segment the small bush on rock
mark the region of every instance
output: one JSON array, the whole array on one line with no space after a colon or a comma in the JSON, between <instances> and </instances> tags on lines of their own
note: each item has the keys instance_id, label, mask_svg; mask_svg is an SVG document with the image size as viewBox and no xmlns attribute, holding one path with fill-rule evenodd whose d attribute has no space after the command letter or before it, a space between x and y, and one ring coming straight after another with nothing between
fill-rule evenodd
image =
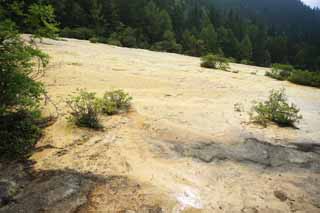
<instances>
[{"instance_id":1,"label":"small bush on rock","mask_svg":"<svg viewBox=\"0 0 320 213\"><path fill-rule=\"evenodd\" d=\"M295 123L301 121L302 117L299 113L300 110L293 104L289 104L284 89L280 90L272 90L269 97L267 101L261 102L254 105L250 114L251 120L259 124L266 126L268 122L273 122L281 126L294 126Z\"/></svg>"},{"instance_id":2,"label":"small bush on rock","mask_svg":"<svg viewBox=\"0 0 320 213\"><path fill-rule=\"evenodd\" d=\"M126 111L128 111L129 108L131 104L132 97L127 93L126 93L122 90L115 90L113 91L109 91L105 93L103 98L101 101L101 107L102 113L109 115L112 115Z\"/></svg>"},{"instance_id":3,"label":"small bush on rock","mask_svg":"<svg viewBox=\"0 0 320 213\"><path fill-rule=\"evenodd\" d=\"M295 70L297 71L292 72L289 78L287 79L291 82L297 84L309 86L316 87L320 88L320 73L318 72L312 72L300 70Z\"/></svg>"},{"instance_id":4,"label":"small bush on rock","mask_svg":"<svg viewBox=\"0 0 320 213\"><path fill-rule=\"evenodd\" d=\"M93 37L88 40L92 43L98 43L99 41L97 37Z\"/></svg>"},{"instance_id":5,"label":"small bush on rock","mask_svg":"<svg viewBox=\"0 0 320 213\"><path fill-rule=\"evenodd\" d=\"M266 76L279 80L287 80L293 71L295 70L293 66L292 65L282 64L273 64L272 66L272 70L267 72L266 71Z\"/></svg>"},{"instance_id":6,"label":"small bush on rock","mask_svg":"<svg viewBox=\"0 0 320 213\"><path fill-rule=\"evenodd\" d=\"M86 28L85 27L71 28L65 27L67 28L62 29L60 33L60 35L61 37L72 38L78 39L87 40L93 37L95 33L94 32L92 29Z\"/></svg>"},{"instance_id":7,"label":"small bush on rock","mask_svg":"<svg viewBox=\"0 0 320 213\"><path fill-rule=\"evenodd\" d=\"M225 58L221 56L217 55L209 54L210 55L203 56L201 59L201 67L217 69L227 70L229 67L228 60Z\"/></svg>"},{"instance_id":8,"label":"small bush on rock","mask_svg":"<svg viewBox=\"0 0 320 213\"><path fill-rule=\"evenodd\" d=\"M99 100L95 97L95 93L86 92L85 90L80 90L80 94L76 96L70 98L67 102L67 103L71 110L71 116L67 119L71 122L74 123L78 126L81 127L85 127L94 129L98 129L102 128L102 126L99 121L99 114L101 109L100 106Z\"/></svg>"}]
</instances>

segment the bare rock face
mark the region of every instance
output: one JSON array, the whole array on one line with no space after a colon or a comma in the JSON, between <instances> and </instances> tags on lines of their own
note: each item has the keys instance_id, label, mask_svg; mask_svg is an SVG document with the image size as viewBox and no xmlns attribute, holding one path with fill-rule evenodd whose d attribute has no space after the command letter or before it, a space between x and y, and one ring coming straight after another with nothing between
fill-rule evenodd
<instances>
[{"instance_id":1,"label":"bare rock face","mask_svg":"<svg viewBox=\"0 0 320 213\"><path fill-rule=\"evenodd\" d=\"M89 212L150 213L173 212L240 212L247 213L270 212L320 212L320 90L291 84L287 82L278 81L265 77L266 68L256 67L237 64L231 64L231 70L237 74L200 68L200 59L181 55L117 47L72 39L57 41L48 40L40 45L51 57L49 71L40 79L44 84L52 101L57 104L61 115L67 115L69 111L64 101L79 88L85 88L101 97L105 91L115 88L122 88L133 97L133 107L132 112L111 117L101 116L102 124L106 127L106 131L92 131L82 128L76 128L69 124L63 116L53 125L47 128L35 151L27 162L0 163L0 213L69 212L85 213ZM285 88L290 101L299 107L304 118L296 129L282 128L272 125L265 128L248 123L249 119L248 113L252 106L252 101L264 101L269 94L269 90ZM47 112L55 109L48 106Z\"/></svg>"},{"instance_id":2,"label":"bare rock face","mask_svg":"<svg viewBox=\"0 0 320 213\"><path fill-rule=\"evenodd\" d=\"M0 207L1 207L7 204L12 200L13 200L13 197L17 194L18 188L16 183L12 181L4 179L3 179L1 180L0 181Z\"/></svg>"},{"instance_id":3,"label":"bare rock face","mask_svg":"<svg viewBox=\"0 0 320 213\"><path fill-rule=\"evenodd\" d=\"M33 181L27 185L21 194L17 195L19 202L13 203L0 209L0 212L12 213L21 212L38 212L42 211L49 212L73 212L87 201L86 196L89 191L90 181L87 179L76 174L68 173L63 174L57 174L50 178L44 177L46 178L41 177ZM6 181L7 182L0 182L0 194L4 202L12 197L16 192L16 187L14 183Z\"/></svg>"},{"instance_id":4,"label":"bare rock face","mask_svg":"<svg viewBox=\"0 0 320 213\"><path fill-rule=\"evenodd\" d=\"M185 156L194 158L202 161L208 163L215 161L224 160L235 161L235 162L256 164L264 167L288 169L297 168L308 169L320 174L320 158L318 153L311 148L306 152L298 147L290 147L278 145L274 145L270 143L257 140L258 139L248 139L243 142L231 145L212 143L202 143L185 146L176 145L175 150Z\"/></svg>"}]
</instances>

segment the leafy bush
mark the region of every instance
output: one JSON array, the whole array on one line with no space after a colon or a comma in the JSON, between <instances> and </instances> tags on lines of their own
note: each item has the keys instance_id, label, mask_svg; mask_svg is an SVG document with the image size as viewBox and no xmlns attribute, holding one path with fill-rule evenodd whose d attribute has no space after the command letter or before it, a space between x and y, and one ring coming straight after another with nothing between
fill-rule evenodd
<instances>
[{"instance_id":1,"label":"leafy bush","mask_svg":"<svg viewBox=\"0 0 320 213\"><path fill-rule=\"evenodd\" d=\"M122 90L117 90L113 91L109 91L105 93L103 98L101 101L101 108L102 112L108 115L113 115L128 110L131 104L132 97L130 97L128 93L126 93Z\"/></svg>"},{"instance_id":2,"label":"leafy bush","mask_svg":"<svg viewBox=\"0 0 320 213\"><path fill-rule=\"evenodd\" d=\"M292 65L282 64L273 64L272 66L272 70L267 72L266 71L266 76L268 76L275 79L280 80L287 80L291 73L295 70L293 66Z\"/></svg>"},{"instance_id":3,"label":"leafy bush","mask_svg":"<svg viewBox=\"0 0 320 213\"><path fill-rule=\"evenodd\" d=\"M30 6L28 11L29 13L26 20L29 29L32 34L32 37L42 39L42 37L45 37L53 39L57 38L59 30L58 28L58 24L55 20L54 8L50 5L35 4L35 3Z\"/></svg>"},{"instance_id":4,"label":"leafy bush","mask_svg":"<svg viewBox=\"0 0 320 213\"><path fill-rule=\"evenodd\" d=\"M87 40L93 37L94 37L95 33L94 30L87 28L83 27L73 28L72 29L67 27L62 30L61 29L60 35L61 37L72 38L78 39Z\"/></svg>"},{"instance_id":5,"label":"leafy bush","mask_svg":"<svg viewBox=\"0 0 320 213\"><path fill-rule=\"evenodd\" d=\"M136 30L130 27L126 27L119 33L119 37L118 37L121 42L123 46L127 47L134 48L137 46L136 31Z\"/></svg>"},{"instance_id":6,"label":"leafy bush","mask_svg":"<svg viewBox=\"0 0 320 213\"><path fill-rule=\"evenodd\" d=\"M255 64L251 61L246 59L242 59L240 62L240 64L251 65Z\"/></svg>"},{"instance_id":7,"label":"leafy bush","mask_svg":"<svg viewBox=\"0 0 320 213\"><path fill-rule=\"evenodd\" d=\"M111 45L122 47L123 46L121 42L117 33L112 33L107 40L107 42L110 46Z\"/></svg>"},{"instance_id":8,"label":"leafy bush","mask_svg":"<svg viewBox=\"0 0 320 213\"><path fill-rule=\"evenodd\" d=\"M23 11L23 3L17 4L18 1L2 1L0 8L1 17L0 24L0 121L0 157L11 158L16 158L26 154L31 150L37 141L41 134L41 128L44 127L45 120L41 120L41 116L39 111L40 101L44 99L45 91L43 84L34 80L40 75L44 73L44 69L48 63L48 56L36 47L34 42L29 43L23 40L14 20L21 24L19 19L23 19L23 23L28 25L26 32L33 32L32 39L37 38L41 39L43 37L55 38L58 31L53 9L51 6L32 4L27 11ZM6 4L6 13L2 13L4 4Z\"/></svg>"},{"instance_id":9,"label":"leafy bush","mask_svg":"<svg viewBox=\"0 0 320 213\"><path fill-rule=\"evenodd\" d=\"M309 86L315 87L319 87L320 89L320 73L318 72L312 72L300 70L295 70L297 71L292 72L288 79L291 82L297 84Z\"/></svg>"},{"instance_id":10,"label":"leafy bush","mask_svg":"<svg viewBox=\"0 0 320 213\"><path fill-rule=\"evenodd\" d=\"M182 46L176 42L175 34L174 33L170 31L166 31L163 36L163 41L156 42L151 48L151 50L160 51L171 52L180 53L182 50Z\"/></svg>"},{"instance_id":11,"label":"leafy bush","mask_svg":"<svg viewBox=\"0 0 320 213\"><path fill-rule=\"evenodd\" d=\"M22 110L35 110L45 91L41 83L34 81L33 77L42 72L42 68L48 64L48 56L39 50L30 45L29 45L22 41L14 24L8 20L4 22L0 22L0 47L1 51L0 58L0 115L1 115L7 112ZM39 61L38 68L35 72L34 65Z\"/></svg>"},{"instance_id":12,"label":"leafy bush","mask_svg":"<svg viewBox=\"0 0 320 213\"><path fill-rule=\"evenodd\" d=\"M302 119L302 116L298 114L300 110L293 104L290 105L287 100L284 89L280 90L272 90L268 100L263 102L260 102L254 105L250 114L251 120L262 125L266 126L269 121L273 122L281 126L294 126L295 123Z\"/></svg>"},{"instance_id":13,"label":"leafy bush","mask_svg":"<svg viewBox=\"0 0 320 213\"><path fill-rule=\"evenodd\" d=\"M100 40L96 37L93 37L88 40L92 43L98 43L99 41Z\"/></svg>"},{"instance_id":14,"label":"leafy bush","mask_svg":"<svg viewBox=\"0 0 320 213\"><path fill-rule=\"evenodd\" d=\"M110 40L110 38L107 42L107 44L115 46L122 47L123 46L121 42L118 40Z\"/></svg>"},{"instance_id":15,"label":"leafy bush","mask_svg":"<svg viewBox=\"0 0 320 213\"><path fill-rule=\"evenodd\" d=\"M25 155L29 153L32 149L41 135L41 129L37 125L37 121L40 117L40 113L37 112L19 111L0 116L0 158L7 159L14 159Z\"/></svg>"},{"instance_id":16,"label":"leafy bush","mask_svg":"<svg viewBox=\"0 0 320 213\"><path fill-rule=\"evenodd\" d=\"M67 103L71 110L71 116L67 119L71 122L76 124L77 126L82 127L86 127L95 129L99 129L103 127L102 126L99 121L99 114L101 109L99 100L95 97L95 93L86 92L85 90L80 90L80 94L76 96L71 97L67 102Z\"/></svg>"},{"instance_id":17,"label":"leafy bush","mask_svg":"<svg viewBox=\"0 0 320 213\"><path fill-rule=\"evenodd\" d=\"M228 60L225 58L221 56L217 55L210 54L201 58L202 63L201 64L202 67L209 68L218 69L227 70L229 67Z\"/></svg>"},{"instance_id":18,"label":"leafy bush","mask_svg":"<svg viewBox=\"0 0 320 213\"><path fill-rule=\"evenodd\" d=\"M287 80L293 83L303 85L315 87L320 87L320 73L318 72L310 72L306 70L295 70L295 68L291 65L277 64L273 64L272 69L270 72L266 72L266 76L277 79L278 80Z\"/></svg>"}]
</instances>

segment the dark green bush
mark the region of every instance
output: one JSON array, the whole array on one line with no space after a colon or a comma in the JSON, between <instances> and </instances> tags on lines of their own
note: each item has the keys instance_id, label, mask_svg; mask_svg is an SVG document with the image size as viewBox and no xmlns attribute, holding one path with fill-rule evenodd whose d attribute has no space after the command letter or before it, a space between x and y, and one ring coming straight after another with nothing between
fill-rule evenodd
<instances>
[{"instance_id":1,"label":"dark green bush","mask_svg":"<svg viewBox=\"0 0 320 213\"><path fill-rule=\"evenodd\" d=\"M48 63L48 56L40 50L34 42L37 37L41 42L42 37L56 38L56 34L58 31L53 8L49 6L38 4L32 4L27 11L22 11L23 0L20 5L15 1L2 1L0 7L0 103L0 158L15 158L22 157L30 151L36 143L41 134L41 129L46 122L41 118L39 110L40 102L43 98L45 94L45 90L43 84L35 80L44 73L44 69ZM15 21L22 19L24 24L28 25L28 32L32 32L31 38L31 42L26 42L26 40L21 38L21 34L16 26ZM2 7L5 3L8 6L4 12Z\"/></svg>"},{"instance_id":2,"label":"dark green bush","mask_svg":"<svg viewBox=\"0 0 320 213\"><path fill-rule=\"evenodd\" d=\"M251 120L262 125L266 126L268 122L273 122L281 126L294 126L295 123L301 121L302 117L299 113L300 110L293 104L289 104L284 90L272 90L269 97L266 101L258 103L254 105L250 114Z\"/></svg>"},{"instance_id":3,"label":"dark green bush","mask_svg":"<svg viewBox=\"0 0 320 213\"><path fill-rule=\"evenodd\" d=\"M136 31L136 30L130 27L126 27L119 33L119 37L118 37L121 42L123 46L127 47L134 48L137 46Z\"/></svg>"},{"instance_id":4,"label":"dark green bush","mask_svg":"<svg viewBox=\"0 0 320 213\"><path fill-rule=\"evenodd\" d=\"M166 31L164 34L163 39L163 41L157 42L151 47L152 50L159 51L171 52L180 53L182 50L182 46L176 42L175 34L174 33L170 31Z\"/></svg>"},{"instance_id":5,"label":"dark green bush","mask_svg":"<svg viewBox=\"0 0 320 213\"><path fill-rule=\"evenodd\" d=\"M72 97L66 102L71 110L70 114L72 114L68 118L69 121L75 124L80 127L85 127L95 129L101 129L102 127L99 120L99 114L101 109L99 100L95 97L95 93L86 92L85 90L80 90L80 94Z\"/></svg>"},{"instance_id":6,"label":"dark green bush","mask_svg":"<svg viewBox=\"0 0 320 213\"><path fill-rule=\"evenodd\" d=\"M94 30L87 28L81 27L75 28L71 28L73 29L67 27L62 30L61 29L60 35L61 37L72 38L78 39L87 40L95 36L95 34Z\"/></svg>"},{"instance_id":7,"label":"dark green bush","mask_svg":"<svg viewBox=\"0 0 320 213\"><path fill-rule=\"evenodd\" d=\"M120 40L120 36L116 33L112 33L107 40L107 42L110 46L111 45L122 47L123 46Z\"/></svg>"},{"instance_id":8,"label":"dark green bush","mask_svg":"<svg viewBox=\"0 0 320 213\"><path fill-rule=\"evenodd\" d=\"M93 37L88 40L92 43L98 43L99 41L100 40L96 37Z\"/></svg>"},{"instance_id":9,"label":"dark green bush","mask_svg":"<svg viewBox=\"0 0 320 213\"><path fill-rule=\"evenodd\" d=\"M0 115L6 112L21 110L33 110L38 107L39 102L43 96L44 92L43 85L39 82L34 81L32 77L42 73L42 68L48 64L48 56L39 50L32 46L27 44L22 40L13 22L8 21L0 22L0 51L1 49L0 58ZM37 65L39 69L35 71L34 66ZM39 61L39 65L35 63Z\"/></svg>"},{"instance_id":10,"label":"dark green bush","mask_svg":"<svg viewBox=\"0 0 320 213\"><path fill-rule=\"evenodd\" d=\"M9 113L0 117L0 159L13 159L17 158L22 157L30 152L34 147L37 141L41 135L41 129L37 125L37 123L40 118L40 113L37 112L19 111L15 112Z\"/></svg>"},{"instance_id":11,"label":"dark green bush","mask_svg":"<svg viewBox=\"0 0 320 213\"><path fill-rule=\"evenodd\" d=\"M227 70L229 67L228 60L225 58L221 56L217 55L209 54L210 55L203 56L201 59L201 67L217 69Z\"/></svg>"},{"instance_id":12,"label":"dark green bush","mask_svg":"<svg viewBox=\"0 0 320 213\"><path fill-rule=\"evenodd\" d=\"M121 42L118 40L110 40L110 38L107 42L107 44L115 46L122 47L123 46Z\"/></svg>"},{"instance_id":13,"label":"dark green bush","mask_svg":"<svg viewBox=\"0 0 320 213\"><path fill-rule=\"evenodd\" d=\"M320 89L320 73L318 72L312 72L300 70L295 70L297 71L292 72L288 79L291 82L297 84L309 86L315 87L319 87Z\"/></svg>"},{"instance_id":14,"label":"dark green bush","mask_svg":"<svg viewBox=\"0 0 320 213\"><path fill-rule=\"evenodd\" d=\"M279 64L274 64L273 66L272 64L272 69L270 72L266 72L266 76L279 80L287 80L293 83L301 85L316 87L320 87L320 73L318 72L310 72L306 70L296 70L293 66L289 65Z\"/></svg>"},{"instance_id":15,"label":"dark green bush","mask_svg":"<svg viewBox=\"0 0 320 213\"><path fill-rule=\"evenodd\" d=\"M249 65L253 65L254 63L253 62L249 60L244 59L239 62L242 64Z\"/></svg>"},{"instance_id":16,"label":"dark green bush","mask_svg":"<svg viewBox=\"0 0 320 213\"><path fill-rule=\"evenodd\" d=\"M113 115L118 113L127 111L129 108L131 104L132 97L130 97L128 93L126 93L122 90L116 90L112 91L109 91L105 93L103 98L101 101L101 108L102 112L108 115Z\"/></svg>"},{"instance_id":17,"label":"dark green bush","mask_svg":"<svg viewBox=\"0 0 320 213\"><path fill-rule=\"evenodd\" d=\"M267 72L266 71L266 76L279 80L287 80L293 71L295 70L293 66L292 65L284 64L273 64L272 66L272 70Z\"/></svg>"}]
</instances>

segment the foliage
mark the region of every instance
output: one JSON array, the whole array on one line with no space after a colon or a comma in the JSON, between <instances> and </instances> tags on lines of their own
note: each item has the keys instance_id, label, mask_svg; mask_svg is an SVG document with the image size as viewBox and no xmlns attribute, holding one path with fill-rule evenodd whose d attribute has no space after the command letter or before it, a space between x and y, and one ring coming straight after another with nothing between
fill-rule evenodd
<instances>
[{"instance_id":1,"label":"foliage","mask_svg":"<svg viewBox=\"0 0 320 213\"><path fill-rule=\"evenodd\" d=\"M132 97L130 97L128 93L127 93L122 90L116 90L112 91L109 91L105 93L103 98L101 101L101 109L103 113L109 115L113 115L128 110L131 104Z\"/></svg>"},{"instance_id":2,"label":"foliage","mask_svg":"<svg viewBox=\"0 0 320 213\"><path fill-rule=\"evenodd\" d=\"M0 157L11 158L17 158L28 153L34 146L41 134L41 124L40 101L44 98L45 90L43 84L34 80L40 75L44 74L44 69L48 63L48 55L39 50L34 43L29 43L20 37L21 32L19 31L26 23L29 27L23 30L34 33L32 37L37 38L48 37L55 38L57 31L53 7L34 4L28 6L22 1L2 1L0 7L0 104Z\"/></svg>"},{"instance_id":3,"label":"foliage","mask_svg":"<svg viewBox=\"0 0 320 213\"><path fill-rule=\"evenodd\" d=\"M239 57L240 59L250 61L252 58L252 44L250 39L248 35L247 34L240 44Z\"/></svg>"},{"instance_id":4,"label":"foliage","mask_svg":"<svg viewBox=\"0 0 320 213\"><path fill-rule=\"evenodd\" d=\"M121 47L123 46L121 42L118 40L116 40L108 39L107 43L110 45Z\"/></svg>"},{"instance_id":5,"label":"foliage","mask_svg":"<svg viewBox=\"0 0 320 213\"><path fill-rule=\"evenodd\" d=\"M88 28L83 27L73 28L72 28L67 27L62 30L61 29L60 35L61 37L72 38L80 39L85 40L89 39L93 37L94 37L94 31Z\"/></svg>"},{"instance_id":6,"label":"foliage","mask_svg":"<svg viewBox=\"0 0 320 213\"><path fill-rule=\"evenodd\" d=\"M272 66L272 70L267 72L266 71L266 76L268 76L275 79L280 80L287 80L293 71L295 70L293 66L292 65L284 64L273 64Z\"/></svg>"},{"instance_id":7,"label":"foliage","mask_svg":"<svg viewBox=\"0 0 320 213\"><path fill-rule=\"evenodd\" d=\"M0 115L13 110L33 110L38 108L38 104L41 99L45 91L42 84L33 80L36 75L41 74L42 70L48 63L48 56L39 50L23 42L13 22L9 21L0 22L0 47L1 51L0 58ZM37 63L39 69L35 70L34 67Z\"/></svg>"},{"instance_id":8,"label":"foliage","mask_svg":"<svg viewBox=\"0 0 320 213\"><path fill-rule=\"evenodd\" d=\"M176 39L174 33L170 31L166 31L164 34L163 39L163 41L158 42L153 45L151 49L159 51L173 52L180 53L182 49L182 46L176 42Z\"/></svg>"},{"instance_id":9,"label":"foliage","mask_svg":"<svg viewBox=\"0 0 320 213\"><path fill-rule=\"evenodd\" d=\"M253 65L253 62L245 59L244 59L240 61L240 64L251 65Z\"/></svg>"},{"instance_id":10,"label":"foliage","mask_svg":"<svg viewBox=\"0 0 320 213\"><path fill-rule=\"evenodd\" d=\"M288 79L291 82L297 84L309 86L316 87L320 88L320 73L318 72L312 72L300 70L297 70L292 72Z\"/></svg>"},{"instance_id":11,"label":"foliage","mask_svg":"<svg viewBox=\"0 0 320 213\"><path fill-rule=\"evenodd\" d=\"M289 104L284 89L280 90L272 90L269 97L267 101L257 103L254 105L250 114L251 120L262 125L266 126L268 122L273 122L281 126L294 126L294 124L300 121L302 117L299 113L300 110L293 104Z\"/></svg>"},{"instance_id":12,"label":"foliage","mask_svg":"<svg viewBox=\"0 0 320 213\"><path fill-rule=\"evenodd\" d=\"M266 72L266 76L277 79L278 80L287 80L293 83L308 86L315 87L319 87L320 89L320 73L318 72L312 72L305 70L299 70L295 69L292 65L280 64L273 64L271 72Z\"/></svg>"},{"instance_id":13,"label":"foliage","mask_svg":"<svg viewBox=\"0 0 320 213\"><path fill-rule=\"evenodd\" d=\"M71 111L70 113L70 117L68 117L68 120L73 123L80 127L85 127L95 129L101 129L102 127L99 120L99 114L101 109L99 100L96 98L95 93L86 92L85 90L80 90L80 91L79 95L74 96L70 97L67 101L67 105L68 105Z\"/></svg>"},{"instance_id":14,"label":"foliage","mask_svg":"<svg viewBox=\"0 0 320 213\"><path fill-rule=\"evenodd\" d=\"M100 40L96 37L93 37L88 40L92 43L98 43L99 41Z\"/></svg>"},{"instance_id":15,"label":"foliage","mask_svg":"<svg viewBox=\"0 0 320 213\"><path fill-rule=\"evenodd\" d=\"M200 56L204 54L205 52L205 44L203 40L199 39L189 31L185 31L182 35L182 44L184 48L184 53L189 55L196 56Z\"/></svg>"},{"instance_id":16,"label":"foliage","mask_svg":"<svg viewBox=\"0 0 320 213\"><path fill-rule=\"evenodd\" d=\"M136 31L130 27L126 27L125 29L120 32L120 36L119 39L122 45L126 47L130 47L133 48L137 46Z\"/></svg>"},{"instance_id":17,"label":"foliage","mask_svg":"<svg viewBox=\"0 0 320 213\"><path fill-rule=\"evenodd\" d=\"M203 56L201 59L201 66L207 68L219 69L223 70L227 70L229 68L228 59L225 58L221 56L217 55L209 54L210 55Z\"/></svg>"},{"instance_id":18,"label":"foliage","mask_svg":"<svg viewBox=\"0 0 320 213\"><path fill-rule=\"evenodd\" d=\"M112 33L109 37L107 41L107 43L111 45L118 46L122 47L123 46L120 40L119 41L119 37L118 34L114 32L115 33Z\"/></svg>"},{"instance_id":19,"label":"foliage","mask_svg":"<svg viewBox=\"0 0 320 213\"><path fill-rule=\"evenodd\" d=\"M32 149L41 135L41 129L38 127L37 122L40 118L39 112L19 111L0 116L0 158L9 159L13 159L21 157L29 153Z\"/></svg>"},{"instance_id":20,"label":"foliage","mask_svg":"<svg viewBox=\"0 0 320 213\"><path fill-rule=\"evenodd\" d=\"M41 39L43 37L54 39L58 36L59 31L57 22L55 21L54 8L50 5L32 4L29 8L26 22L33 37Z\"/></svg>"}]
</instances>

